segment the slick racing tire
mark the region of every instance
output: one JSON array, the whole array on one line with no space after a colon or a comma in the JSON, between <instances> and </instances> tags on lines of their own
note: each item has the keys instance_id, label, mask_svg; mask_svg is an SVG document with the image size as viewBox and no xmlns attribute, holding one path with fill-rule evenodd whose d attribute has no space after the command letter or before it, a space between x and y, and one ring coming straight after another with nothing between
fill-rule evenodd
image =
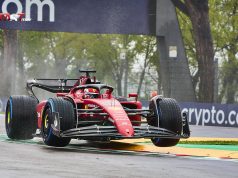
<instances>
[{"instance_id":1,"label":"slick racing tire","mask_svg":"<svg viewBox=\"0 0 238 178\"><path fill-rule=\"evenodd\" d=\"M174 132L180 135L182 131L182 119L181 112L180 108L178 104L175 99L169 98L158 98L156 101L156 106L154 101L151 101L149 107L152 112L152 117L148 120L148 124L152 126L163 128ZM162 147L167 147L174 146L178 143L180 139L159 138L158 138L152 138L151 140L155 146Z\"/></svg>"},{"instance_id":2,"label":"slick racing tire","mask_svg":"<svg viewBox=\"0 0 238 178\"><path fill-rule=\"evenodd\" d=\"M60 122L60 131L65 131L73 128L74 122L74 111L73 104L69 101L62 98L53 98L49 99L45 106L44 112L42 120L42 135L44 143L49 146L62 147L68 145L71 139L72 138L65 138L59 137L53 134L53 130L51 126L54 123L53 118L53 112L59 114Z\"/></svg>"},{"instance_id":3,"label":"slick racing tire","mask_svg":"<svg viewBox=\"0 0 238 178\"><path fill-rule=\"evenodd\" d=\"M32 139L33 135L36 131L37 127L37 116L36 107L38 102L35 98L28 96L11 96L8 101L7 104L5 115L5 125L7 136L12 139Z\"/></svg>"}]
</instances>

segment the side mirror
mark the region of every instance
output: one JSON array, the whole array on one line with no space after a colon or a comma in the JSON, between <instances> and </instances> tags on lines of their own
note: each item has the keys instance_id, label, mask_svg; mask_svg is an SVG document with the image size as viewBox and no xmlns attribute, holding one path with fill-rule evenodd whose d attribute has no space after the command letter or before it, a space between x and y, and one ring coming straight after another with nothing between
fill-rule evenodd
<instances>
[{"instance_id":1,"label":"side mirror","mask_svg":"<svg viewBox=\"0 0 238 178\"><path fill-rule=\"evenodd\" d=\"M136 102L138 98L138 94L136 93L129 93L128 97L129 95L129 98L134 97L136 100Z\"/></svg>"}]
</instances>

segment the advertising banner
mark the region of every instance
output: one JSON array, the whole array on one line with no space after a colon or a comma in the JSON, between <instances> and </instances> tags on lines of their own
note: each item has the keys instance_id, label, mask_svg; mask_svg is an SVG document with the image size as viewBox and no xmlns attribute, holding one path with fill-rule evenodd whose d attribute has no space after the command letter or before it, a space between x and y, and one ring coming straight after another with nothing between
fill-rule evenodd
<instances>
[{"instance_id":1,"label":"advertising banner","mask_svg":"<svg viewBox=\"0 0 238 178\"><path fill-rule=\"evenodd\" d=\"M156 0L0 0L0 28L5 29L14 29L44 31L56 31L91 33L106 33L129 34L146 34L151 35L155 34L156 4Z\"/></svg>"},{"instance_id":2,"label":"advertising banner","mask_svg":"<svg viewBox=\"0 0 238 178\"><path fill-rule=\"evenodd\" d=\"M200 103L186 102L184 103L180 103L181 108L182 112L186 112L188 116L189 123L193 125L212 126L234 127L238 127L238 105L232 104L216 104Z\"/></svg>"}]
</instances>

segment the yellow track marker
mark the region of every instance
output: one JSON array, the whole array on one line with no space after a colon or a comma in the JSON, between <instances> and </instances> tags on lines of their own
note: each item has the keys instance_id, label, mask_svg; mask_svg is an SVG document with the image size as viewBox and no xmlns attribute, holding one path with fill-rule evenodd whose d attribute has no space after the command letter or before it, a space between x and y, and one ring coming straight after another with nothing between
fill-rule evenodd
<instances>
[{"instance_id":1,"label":"yellow track marker","mask_svg":"<svg viewBox=\"0 0 238 178\"><path fill-rule=\"evenodd\" d=\"M211 157L224 158L229 158L238 159L238 151L222 150L207 149L193 148L184 148L176 146L172 147L157 147L152 144L143 144L143 142L147 142L146 143L150 142L150 139L126 139L124 140L115 141L115 142L119 142L120 144L117 145L117 149L127 150L132 151L141 151L156 152L170 154L180 155L199 156ZM231 141L238 141L238 139L228 138L189 138L188 141L211 141L215 140L224 141L222 140ZM122 143L124 143L126 144L122 144Z\"/></svg>"}]
</instances>

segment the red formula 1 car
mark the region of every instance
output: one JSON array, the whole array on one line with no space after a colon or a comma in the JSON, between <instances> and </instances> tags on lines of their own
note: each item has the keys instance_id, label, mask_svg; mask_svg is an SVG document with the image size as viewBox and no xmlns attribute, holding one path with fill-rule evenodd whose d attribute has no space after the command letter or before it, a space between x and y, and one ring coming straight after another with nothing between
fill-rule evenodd
<instances>
[{"instance_id":1,"label":"red formula 1 car","mask_svg":"<svg viewBox=\"0 0 238 178\"><path fill-rule=\"evenodd\" d=\"M129 138L150 138L154 145L164 147L176 145L181 138L188 138L190 134L188 122L185 114L182 117L180 108L175 100L170 98L164 98L161 96L155 96L150 100L149 109L142 109L142 104L137 99L137 94L129 94L130 99L122 98L117 98L112 95L113 87L101 83L94 77L90 77L90 73L94 73L97 71L80 71L86 74L77 79L37 79L27 82L27 90L31 96L11 96L8 101L6 109L6 114L5 118L6 130L8 137L12 139L29 139L33 138L37 130L42 136L45 144L51 146L62 147L68 145L72 138L99 141L106 141ZM39 102L33 91L34 86L50 92L56 93L56 97L45 100ZM51 82L59 81L60 85L42 84L46 81ZM75 80L74 85L68 85L69 82Z\"/></svg>"}]
</instances>

